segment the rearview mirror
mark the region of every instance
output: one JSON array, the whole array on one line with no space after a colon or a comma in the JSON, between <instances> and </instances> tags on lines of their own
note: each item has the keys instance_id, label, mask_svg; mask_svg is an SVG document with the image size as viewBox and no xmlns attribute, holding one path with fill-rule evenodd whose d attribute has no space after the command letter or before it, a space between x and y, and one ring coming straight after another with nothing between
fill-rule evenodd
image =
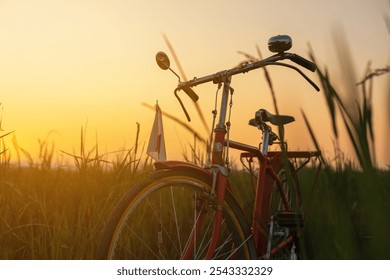
<instances>
[{"instance_id":1,"label":"rearview mirror","mask_svg":"<svg viewBox=\"0 0 390 280\"><path fill-rule=\"evenodd\" d=\"M161 69L165 70L169 69L170 65L170 61L168 57L165 53L160 51L156 55L156 61L158 65Z\"/></svg>"}]
</instances>

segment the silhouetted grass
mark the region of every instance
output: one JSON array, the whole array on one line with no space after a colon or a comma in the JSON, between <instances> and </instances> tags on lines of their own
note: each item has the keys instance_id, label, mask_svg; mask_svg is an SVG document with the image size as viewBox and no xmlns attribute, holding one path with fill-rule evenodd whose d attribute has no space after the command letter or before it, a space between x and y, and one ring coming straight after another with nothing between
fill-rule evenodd
<instances>
[{"instance_id":1,"label":"silhouetted grass","mask_svg":"<svg viewBox=\"0 0 390 280\"><path fill-rule=\"evenodd\" d=\"M65 167L61 164L51 165L54 151L45 140L39 141L40 149L39 156L34 159L31 155L18 146L15 137L13 141L15 149L27 158L29 164L24 168L20 163L16 166L1 161L0 188L0 245L2 249L0 253L0 259L93 259L98 245L100 231L113 208L133 182L140 179L151 171L151 160L143 155L143 149L139 148L138 137L136 137L135 144L132 148L116 152L117 157L116 161L108 161L105 154L100 155L97 145L88 150L85 144L86 131L82 129L80 140L80 155L65 153L74 159L74 166Z\"/></svg>"},{"instance_id":2,"label":"silhouetted grass","mask_svg":"<svg viewBox=\"0 0 390 280\"><path fill-rule=\"evenodd\" d=\"M319 181L318 193L313 204L318 205L309 216L305 231L307 243L308 258L340 259L390 259L390 247L387 234L390 230L390 190L389 171L382 171L377 166L375 156L376 152L375 145L376 136L372 117L374 109L372 101L374 77L390 73L390 67L372 70L369 66L361 82L354 82L354 71L352 60L348 55L350 51L341 33L336 33L337 48L344 72L349 77L344 79L345 83L354 83L345 86L348 90L341 92L331 83L329 73L319 68L317 72L321 83L333 129L333 138L339 141L339 128L337 124L337 116L341 116L341 120L358 162L342 161L336 161L336 166L327 165ZM309 131L316 146L318 141L304 113L304 115ZM313 51L310 55L315 62ZM387 136L380 133L379 138ZM335 157L340 157L336 153Z\"/></svg>"}]
</instances>

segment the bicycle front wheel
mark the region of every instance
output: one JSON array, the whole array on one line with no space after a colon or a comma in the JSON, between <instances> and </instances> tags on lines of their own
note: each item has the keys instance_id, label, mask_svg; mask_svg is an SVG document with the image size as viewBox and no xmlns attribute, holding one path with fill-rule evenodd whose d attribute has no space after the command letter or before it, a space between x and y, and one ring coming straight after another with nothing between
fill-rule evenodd
<instances>
[{"instance_id":1,"label":"bicycle front wheel","mask_svg":"<svg viewBox=\"0 0 390 280\"><path fill-rule=\"evenodd\" d=\"M104 231L101 245L98 250L98 258L119 259L181 259L185 256L191 259L204 259L210 243L215 211L217 206L211 193L211 179L197 174L188 174L188 172L166 171L161 171L156 173L142 183L131 188L118 205ZM242 212L232 196L227 192L223 206L223 218L221 224L221 233L214 254L214 259L246 259L255 258L255 251L250 229Z\"/></svg>"}]
</instances>

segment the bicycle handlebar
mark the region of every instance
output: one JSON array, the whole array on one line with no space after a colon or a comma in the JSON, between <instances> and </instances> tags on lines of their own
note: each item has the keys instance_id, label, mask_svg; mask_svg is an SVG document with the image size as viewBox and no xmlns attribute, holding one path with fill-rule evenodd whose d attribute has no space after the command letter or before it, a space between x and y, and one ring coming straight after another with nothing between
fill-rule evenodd
<instances>
[{"instance_id":1,"label":"bicycle handlebar","mask_svg":"<svg viewBox=\"0 0 390 280\"><path fill-rule=\"evenodd\" d=\"M313 72L315 72L317 68L317 66L312 62L296 54L292 54L292 58L291 56L290 60L300 65Z\"/></svg>"},{"instance_id":2,"label":"bicycle handlebar","mask_svg":"<svg viewBox=\"0 0 390 280\"><path fill-rule=\"evenodd\" d=\"M291 68L295 70L300 74L318 91L320 90L317 85L306 76L303 72L293 65L281 63L275 63L280 60L288 59L300 65L313 72L316 71L317 67L314 63L296 54L292 53L287 53L283 52L272 56L260 61L242 65L231 69L218 72L217 73L197 78L196 77L189 81L185 82L180 82L175 91L182 90L195 102L198 100L198 96L191 88L198 85L213 81L214 85L220 83L226 80L226 78L239 74L244 73L273 64L276 65L285 66Z\"/></svg>"}]
</instances>

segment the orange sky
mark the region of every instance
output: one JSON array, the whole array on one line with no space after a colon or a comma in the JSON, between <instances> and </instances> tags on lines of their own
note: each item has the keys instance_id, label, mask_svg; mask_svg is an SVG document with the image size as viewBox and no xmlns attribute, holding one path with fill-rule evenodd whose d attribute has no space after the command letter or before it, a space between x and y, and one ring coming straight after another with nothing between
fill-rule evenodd
<instances>
[{"instance_id":1,"label":"orange sky","mask_svg":"<svg viewBox=\"0 0 390 280\"><path fill-rule=\"evenodd\" d=\"M154 58L157 51L169 51L161 34L166 34L174 47L188 77L201 76L232 67L244 58L236 52L243 51L256 55L255 44L259 44L264 56L271 55L265 46L269 37L276 34L289 34L293 39L292 51L307 57L308 47L310 43L322 67L327 66L335 83L343 81L332 41L332 29L344 27L356 67L357 80L363 75L368 60L375 69L389 64L389 34L383 19L384 14L390 14L389 2L385 0L339 0L253 1L186 1L185 6L182 1L70 0L5 0L0 2L0 101L3 107L3 133L14 130L19 145L35 156L38 152L38 139L44 139L51 130L49 141L55 143L56 149L71 152L79 148L80 127L88 123L89 148L93 146L97 134L100 151L113 151L133 145L137 121L141 124L141 143L147 142L155 113L141 105L143 101L153 105L157 99L161 108L184 120L184 116L172 92L178 80L170 73L161 71L155 64ZM306 112L320 139L325 153L332 158L333 148L328 114L323 96L317 93L294 72L280 68L271 70L281 113L296 115L297 122L286 128L291 147L304 149L313 147L300 114L301 107ZM256 146L259 139L256 130L246 123L260 107L274 111L262 71L232 78L235 90L232 125L232 139L245 141ZM385 144L383 128L385 124L384 90L389 76L375 80L376 87L374 120L377 124L378 159L382 166L390 161L383 155ZM187 140L191 142L192 137L174 122L164 119L168 159L180 158ZM215 86L203 86L195 89L200 96L200 103L207 120L211 120L212 103ZM193 119L192 125L199 131L204 132L188 99L183 98ZM7 137L5 144L12 148L11 137ZM316 81L316 74L308 73ZM350 153L346 144L345 153Z\"/></svg>"}]
</instances>

